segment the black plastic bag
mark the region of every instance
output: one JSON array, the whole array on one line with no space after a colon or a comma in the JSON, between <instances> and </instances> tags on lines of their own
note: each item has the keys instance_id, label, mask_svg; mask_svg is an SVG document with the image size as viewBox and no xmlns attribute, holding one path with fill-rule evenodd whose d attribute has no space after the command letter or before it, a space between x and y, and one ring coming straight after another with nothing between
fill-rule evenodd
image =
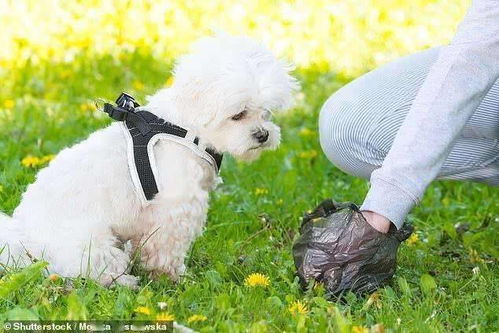
<instances>
[{"instance_id":1,"label":"black plastic bag","mask_svg":"<svg viewBox=\"0 0 499 333\"><path fill-rule=\"evenodd\" d=\"M393 225L388 233L384 234L377 231L368 224L356 205L352 203L336 203L331 200L325 200L314 211L304 216L299 237L293 247L293 254L296 268L303 286L307 286L311 279L324 283L326 290L330 296L338 297L349 290L358 294L370 293L387 283L395 272L397 250L401 242L408 238L412 232L412 226L405 225L398 231Z\"/></svg>"}]
</instances>

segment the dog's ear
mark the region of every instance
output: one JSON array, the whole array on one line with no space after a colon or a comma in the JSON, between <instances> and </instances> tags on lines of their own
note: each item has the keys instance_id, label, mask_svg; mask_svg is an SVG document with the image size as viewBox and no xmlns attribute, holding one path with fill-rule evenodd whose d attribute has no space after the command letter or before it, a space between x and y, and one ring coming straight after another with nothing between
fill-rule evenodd
<instances>
[{"instance_id":1,"label":"dog's ear","mask_svg":"<svg viewBox=\"0 0 499 333\"><path fill-rule=\"evenodd\" d=\"M277 60L268 64L261 64L263 71L261 76L260 74L260 97L266 101L265 105L270 105L272 109L279 110L286 110L291 108L294 104L294 93L300 90L300 83L290 74L295 68L293 65L282 60Z\"/></svg>"},{"instance_id":2,"label":"dog's ear","mask_svg":"<svg viewBox=\"0 0 499 333\"><path fill-rule=\"evenodd\" d=\"M213 104L217 101L217 99L206 97L210 92L211 87L199 79L193 78L190 80L175 80L172 85L171 88L174 94L175 102L180 108L184 112L183 117L201 126L206 126L217 117L217 106Z\"/></svg>"}]
</instances>

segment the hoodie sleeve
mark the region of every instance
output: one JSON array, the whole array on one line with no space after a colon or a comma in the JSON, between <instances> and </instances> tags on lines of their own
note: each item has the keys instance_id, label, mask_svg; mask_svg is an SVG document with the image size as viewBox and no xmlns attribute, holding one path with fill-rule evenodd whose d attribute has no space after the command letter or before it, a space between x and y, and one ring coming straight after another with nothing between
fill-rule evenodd
<instances>
[{"instance_id":1,"label":"hoodie sleeve","mask_svg":"<svg viewBox=\"0 0 499 333\"><path fill-rule=\"evenodd\" d=\"M459 26L451 43L441 49L438 57L418 93L407 116L397 134L392 146L381 167L371 174L371 186L362 206L363 210L373 211L386 217L400 229L407 214L421 199L427 186L435 179L459 134L488 91L499 77L499 0L474 0L464 19Z\"/></svg>"}]
</instances>

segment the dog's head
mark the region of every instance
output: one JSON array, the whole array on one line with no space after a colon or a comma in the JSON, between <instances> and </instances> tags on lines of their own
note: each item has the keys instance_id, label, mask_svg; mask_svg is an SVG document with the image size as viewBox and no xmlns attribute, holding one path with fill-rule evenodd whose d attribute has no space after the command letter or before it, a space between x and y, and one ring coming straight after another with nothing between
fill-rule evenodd
<instances>
[{"instance_id":1,"label":"dog's head","mask_svg":"<svg viewBox=\"0 0 499 333\"><path fill-rule=\"evenodd\" d=\"M180 58L174 69L174 82L168 93L175 106L178 114L174 115L172 121L178 121L195 130L202 139L210 143L218 152L230 154L237 158L248 160L258 157L263 149L275 149L280 143L280 128L271 121L273 112L289 108L292 103L292 93L298 86L294 78L290 76L291 66L275 58L271 52L262 45L248 38L223 35L214 37L203 38L194 45L192 52ZM154 102L155 96L149 102Z\"/></svg>"}]
</instances>

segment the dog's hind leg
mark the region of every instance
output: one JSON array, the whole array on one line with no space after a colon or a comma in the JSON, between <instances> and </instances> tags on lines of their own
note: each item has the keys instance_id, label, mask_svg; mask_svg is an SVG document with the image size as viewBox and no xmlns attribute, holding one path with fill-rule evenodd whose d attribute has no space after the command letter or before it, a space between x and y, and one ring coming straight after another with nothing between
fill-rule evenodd
<instances>
[{"instance_id":1,"label":"dog's hind leg","mask_svg":"<svg viewBox=\"0 0 499 333\"><path fill-rule=\"evenodd\" d=\"M51 261L52 271L67 277L76 277L80 276L87 277L94 279L104 286L109 286L116 284L127 286L132 288L136 288L139 278L129 274L132 264L130 253L124 250L120 241L114 235L110 234L100 234L98 238L95 238L89 241L79 241L72 244L65 244L65 250L51 253Z\"/></svg>"},{"instance_id":2,"label":"dog's hind leg","mask_svg":"<svg viewBox=\"0 0 499 333\"><path fill-rule=\"evenodd\" d=\"M139 278L130 274L130 270L132 265L132 261L129 254L122 249L115 246L108 246L102 247L101 245L93 255L90 248L90 261L91 269L89 270L92 278L96 279L100 283L105 286L109 286L116 284L126 286L133 288L137 287Z\"/></svg>"}]
</instances>

